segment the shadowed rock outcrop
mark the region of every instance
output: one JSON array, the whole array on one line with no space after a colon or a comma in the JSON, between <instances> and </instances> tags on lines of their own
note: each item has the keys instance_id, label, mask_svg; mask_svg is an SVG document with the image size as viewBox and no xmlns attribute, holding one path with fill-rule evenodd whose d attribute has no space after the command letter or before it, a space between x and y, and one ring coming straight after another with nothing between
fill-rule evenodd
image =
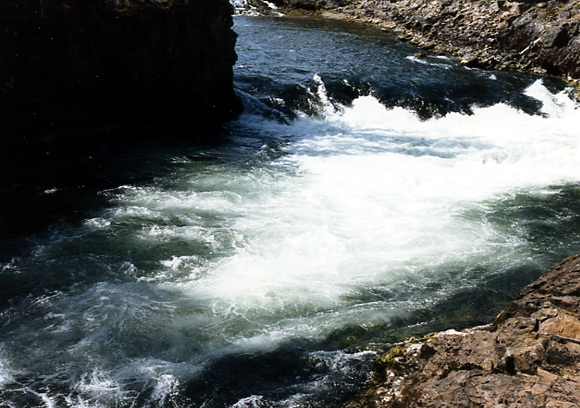
<instances>
[{"instance_id":1,"label":"shadowed rock outcrop","mask_svg":"<svg viewBox=\"0 0 580 408\"><path fill-rule=\"evenodd\" d=\"M234 48L236 36L232 29L232 8L227 0L4 0L0 6L0 137L3 143L30 143L61 138L69 131L68 137L80 139L87 133L100 133L122 129L138 130L153 127L195 128L207 124L218 123L233 117L241 109L233 91L233 65L236 59Z\"/></svg>"},{"instance_id":2,"label":"shadowed rock outcrop","mask_svg":"<svg viewBox=\"0 0 580 408\"><path fill-rule=\"evenodd\" d=\"M503 406L528 408L541 407L577 407L580 403L580 255L567 259L542 275L540 279L526 287L510 305L500 314L492 325L458 332L452 330L434 335L427 339L412 342L395 348L378 360L377 372L374 385L360 401L350 403L348 407L499 407Z\"/></svg>"}]
</instances>

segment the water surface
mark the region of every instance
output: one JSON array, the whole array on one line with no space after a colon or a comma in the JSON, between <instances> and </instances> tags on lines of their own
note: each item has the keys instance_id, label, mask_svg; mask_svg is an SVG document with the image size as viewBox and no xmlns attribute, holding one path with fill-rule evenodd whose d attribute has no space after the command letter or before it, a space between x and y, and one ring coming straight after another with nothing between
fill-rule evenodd
<instances>
[{"instance_id":1,"label":"water surface","mask_svg":"<svg viewBox=\"0 0 580 408\"><path fill-rule=\"evenodd\" d=\"M116 175L106 183L83 187L85 200L75 216L62 210L61 221L20 238L0 253L0 405L11 407L324 407L352 397L371 377L373 355L408 335L487 322L525 285L562 257L579 251L580 109L556 83L524 75L467 69L448 57L424 54L376 29L334 21L240 16L234 21L239 37L236 87L247 113L215 132L221 143L201 146L156 142L110 156L102 172ZM42 197L68 197L66 189L58 186L38 192Z\"/></svg>"}]
</instances>

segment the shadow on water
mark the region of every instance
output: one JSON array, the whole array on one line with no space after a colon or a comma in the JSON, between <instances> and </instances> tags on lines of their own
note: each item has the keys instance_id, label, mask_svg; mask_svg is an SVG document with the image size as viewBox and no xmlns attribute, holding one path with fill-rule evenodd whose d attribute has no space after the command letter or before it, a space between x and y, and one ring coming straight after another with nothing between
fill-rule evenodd
<instances>
[{"instance_id":1,"label":"shadow on water","mask_svg":"<svg viewBox=\"0 0 580 408\"><path fill-rule=\"evenodd\" d=\"M171 133L160 136L158 131L146 132L140 135L107 133L79 141L69 140L63 142L35 145L30 147L14 146L2 151L0 174L0 264L6 265L0 271L0 303L4 303L15 297L25 296L33 291L42 292L54 290L74 284L75 280L83 278L71 270L61 270L59 277L48 278L40 268L11 274L9 264L14 258L31 256L28 252L40 243L47 243L56 232L66 226L79 226L83 220L111 205L108 198L99 192L123 185L132 184L147 185L168 171L168 159L182 154L191 154L197 149L228 149L231 144L229 132L225 127L214 127L200 130L198 134ZM64 254L54 254L60 257Z\"/></svg>"},{"instance_id":2,"label":"shadow on water","mask_svg":"<svg viewBox=\"0 0 580 408\"><path fill-rule=\"evenodd\" d=\"M280 406L291 403L294 397L298 395L303 398L294 400L301 406L329 406L351 399L360 389L360 384L368 381L373 362L371 352L364 357L357 356L349 360L346 353L342 355L342 362L331 352L322 351L310 352L306 349L319 350L321 345L313 344L304 344L305 348L301 348L296 342L290 342L273 351L264 353L252 353L236 355L221 359L208 367L202 381L195 381L187 385L184 393L194 405L199 406L205 403L217 407L232 406L237 403L242 407L263 407ZM224 373L237 373L223 381Z\"/></svg>"},{"instance_id":3,"label":"shadow on water","mask_svg":"<svg viewBox=\"0 0 580 408\"><path fill-rule=\"evenodd\" d=\"M0 215L0 238L4 239L33 233L64 217L74 220L81 217L80 213L103 202L96 195L97 191L129 183L146 182L156 177L160 164L177 150L196 146L226 145L230 142L228 132L223 128L214 127L200 130L198 134L167 133L154 130L132 135L111 133L95 134L85 138L79 136L75 139L52 143L42 143L30 146L8 146L2 150L0 177L1 210Z\"/></svg>"}]
</instances>

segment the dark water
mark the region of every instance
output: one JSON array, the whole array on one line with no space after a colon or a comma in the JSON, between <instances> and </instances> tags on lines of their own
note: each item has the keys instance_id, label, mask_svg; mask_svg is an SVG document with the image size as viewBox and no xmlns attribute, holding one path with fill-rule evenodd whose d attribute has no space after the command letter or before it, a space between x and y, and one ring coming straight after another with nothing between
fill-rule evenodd
<instances>
[{"instance_id":1,"label":"dark water","mask_svg":"<svg viewBox=\"0 0 580 408\"><path fill-rule=\"evenodd\" d=\"M3 178L3 234L0 252L0 407L289 407L332 406L352 397L371 378L373 354L406 336L488 322L522 287L563 257L580 251L580 143L578 106L554 83L523 75L466 69L450 58L424 54L378 30L351 24L308 19L236 17L239 38L236 86L247 111L240 119L202 135L214 143L191 146L187 138L166 140L164 135L131 145L112 145L78 153L74 159L59 157L27 165L17 178Z\"/></svg>"}]
</instances>

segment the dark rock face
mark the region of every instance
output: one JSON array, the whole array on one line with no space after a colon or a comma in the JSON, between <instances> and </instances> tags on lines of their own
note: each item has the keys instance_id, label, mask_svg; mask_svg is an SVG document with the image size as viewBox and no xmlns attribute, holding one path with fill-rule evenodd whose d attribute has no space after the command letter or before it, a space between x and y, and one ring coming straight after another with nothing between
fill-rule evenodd
<instances>
[{"instance_id":1,"label":"dark rock face","mask_svg":"<svg viewBox=\"0 0 580 408\"><path fill-rule=\"evenodd\" d=\"M517 0L513 1L503 0L492 1L486 0L364 0L348 3L343 7L334 7L325 0L308 0L318 4L318 9L328 9L327 14L373 23L395 32L403 39L408 40L421 47L439 52L457 55L467 65L480 67L519 70L562 77L573 82L580 80L580 0L571 0L560 2L553 0L542 2ZM291 6L299 0L281 0Z\"/></svg>"},{"instance_id":2,"label":"dark rock face","mask_svg":"<svg viewBox=\"0 0 580 408\"><path fill-rule=\"evenodd\" d=\"M223 121L233 117L241 109L233 91L233 65L236 59L231 4L226 0L3 0L0 9L0 136L2 142L48 140L69 130L73 133L83 129L137 129L151 126L194 127Z\"/></svg>"},{"instance_id":3,"label":"dark rock face","mask_svg":"<svg viewBox=\"0 0 580 408\"><path fill-rule=\"evenodd\" d=\"M350 408L366 406L387 407L494 407L503 406L528 408L541 407L577 407L580 403L580 255L567 259L542 275L540 279L525 288L511 304L500 314L492 325L458 332L453 330L437 334L428 339L417 341L398 347L379 359L375 385L360 401L350 403Z\"/></svg>"}]
</instances>

